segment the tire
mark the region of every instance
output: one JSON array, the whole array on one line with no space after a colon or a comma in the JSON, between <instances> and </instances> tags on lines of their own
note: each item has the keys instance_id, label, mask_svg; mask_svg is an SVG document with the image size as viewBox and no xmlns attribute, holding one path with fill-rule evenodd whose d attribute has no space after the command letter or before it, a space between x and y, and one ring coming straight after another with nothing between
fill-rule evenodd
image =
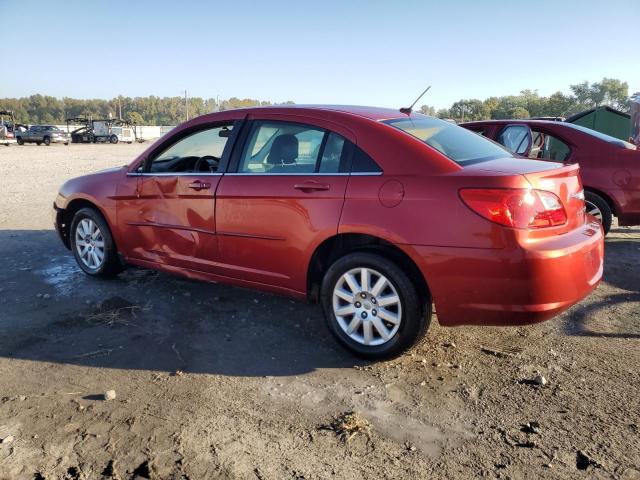
<instances>
[{"instance_id":1,"label":"tire","mask_svg":"<svg viewBox=\"0 0 640 480\"><path fill-rule=\"evenodd\" d=\"M110 140L111 143L113 144L117 144L118 142L118 137L115 135L111 135Z\"/></svg>"},{"instance_id":2,"label":"tire","mask_svg":"<svg viewBox=\"0 0 640 480\"><path fill-rule=\"evenodd\" d=\"M49 146L51 142L49 137L47 136L46 135L43 139L43 144L44 142L45 146Z\"/></svg>"},{"instance_id":3,"label":"tire","mask_svg":"<svg viewBox=\"0 0 640 480\"><path fill-rule=\"evenodd\" d=\"M395 263L380 255L364 252L356 252L345 256L334 262L324 275L321 288L321 303L329 329L342 346L358 356L369 359L384 359L398 355L416 343L427 331L431 318L431 301L422 301L415 286L409 278ZM345 279L350 272L357 283L356 290L361 289L363 268L369 272L369 287L365 293L354 292ZM387 299L398 297L398 303L379 307L379 299ZM382 290L376 291L375 286L382 276L389 282ZM352 300L347 300L333 293L339 288L343 295L355 293ZM355 314L349 313L340 317L335 312L345 309L355 309ZM381 321L388 338L386 339L380 334L379 324ZM350 334L347 330L355 322L359 324ZM365 323L369 323L369 336L365 332ZM399 319L399 323L387 322L393 317L395 322ZM367 345L367 335L370 341Z\"/></svg>"},{"instance_id":4,"label":"tire","mask_svg":"<svg viewBox=\"0 0 640 480\"><path fill-rule=\"evenodd\" d=\"M24 139L23 141L22 137L18 137L16 140L18 145L24 145Z\"/></svg>"},{"instance_id":5,"label":"tire","mask_svg":"<svg viewBox=\"0 0 640 480\"><path fill-rule=\"evenodd\" d=\"M78 265L85 273L91 276L105 278L109 278L114 276L121 272L124 268L119 260L116 247L108 225L100 213L96 210L92 208L84 208L76 212L73 218L69 235L71 249ZM100 235L88 235L91 243L84 244L80 244L82 237L91 232L90 227L94 224L99 231ZM80 252L84 250L85 245L95 253L95 257L90 251L83 259ZM100 239L102 239L103 251L102 259L100 260L99 249ZM96 262L96 257L100 261Z\"/></svg>"},{"instance_id":6,"label":"tire","mask_svg":"<svg viewBox=\"0 0 640 480\"><path fill-rule=\"evenodd\" d=\"M590 191L585 191L585 197L586 211L600 220L603 226L605 235L608 233L611 227L613 214L609 204L600 196Z\"/></svg>"},{"instance_id":7,"label":"tire","mask_svg":"<svg viewBox=\"0 0 640 480\"><path fill-rule=\"evenodd\" d=\"M43 142L37 141L36 144L38 146L40 146L42 143Z\"/></svg>"}]
</instances>

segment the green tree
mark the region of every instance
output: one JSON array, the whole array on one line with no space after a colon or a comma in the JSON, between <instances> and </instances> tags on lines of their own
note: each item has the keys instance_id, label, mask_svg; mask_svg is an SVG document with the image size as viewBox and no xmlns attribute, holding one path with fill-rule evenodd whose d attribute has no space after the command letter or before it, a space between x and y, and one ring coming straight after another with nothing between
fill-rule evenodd
<instances>
[{"instance_id":1,"label":"green tree","mask_svg":"<svg viewBox=\"0 0 640 480\"><path fill-rule=\"evenodd\" d=\"M135 125L144 125L145 123L144 119L140 113L136 111L129 111L131 112L127 112L126 118L129 123Z\"/></svg>"},{"instance_id":2,"label":"green tree","mask_svg":"<svg viewBox=\"0 0 640 480\"><path fill-rule=\"evenodd\" d=\"M424 115L435 116L436 114L435 108L431 106L426 105L422 105L419 109L418 111Z\"/></svg>"},{"instance_id":3,"label":"green tree","mask_svg":"<svg viewBox=\"0 0 640 480\"><path fill-rule=\"evenodd\" d=\"M451 115L455 120L460 122L465 121L470 121L488 119L489 117L489 111L485 103L477 99L472 99L468 100L461 100L453 104L450 110Z\"/></svg>"}]
</instances>

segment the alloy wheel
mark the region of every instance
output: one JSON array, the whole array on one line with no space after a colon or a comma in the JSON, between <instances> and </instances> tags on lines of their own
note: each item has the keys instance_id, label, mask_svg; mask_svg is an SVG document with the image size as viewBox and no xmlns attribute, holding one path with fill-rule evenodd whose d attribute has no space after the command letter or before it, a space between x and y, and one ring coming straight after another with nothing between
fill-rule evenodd
<instances>
[{"instance_id":1,"label":"alloy wheel","mask_svg":"<svg viewBox=\"0 0 640 480\"><path fill-rule=\"evenodd\" d=\"M105 244L103 235L98 226L91 218L83 218L77 225L75 235L75 239L76 249L79 257L85 266L92 270L96 270L100 268L104 262L105 258Z\"/></svg>"},{"instance_id":2,"label":"alloy wheel","mask_svg":"<svg viewBox=\"0 0 640 480\"><path fill-rule=\"evenodd\" d=\"M595 217L601 222L603 221L603 216L602 212L598 207L597 205L587 200L585 203L586 211L589 214Z\"/></svg>"},{"instance_id":3,"label":"alloy wheel","mask_svg":"<svg viewBox=\"0 0 640 480\"><path fill-rule=\"evenodd\" d=\"M334 288L332 301L334 314L340 327L352 340L367 346L375 346L384 344L391 340L399 329L402 317L402 301L395 287L389 279L379 272L370 268L362 267L347 271L338 280Z\"/></svg>"}]
</instances>

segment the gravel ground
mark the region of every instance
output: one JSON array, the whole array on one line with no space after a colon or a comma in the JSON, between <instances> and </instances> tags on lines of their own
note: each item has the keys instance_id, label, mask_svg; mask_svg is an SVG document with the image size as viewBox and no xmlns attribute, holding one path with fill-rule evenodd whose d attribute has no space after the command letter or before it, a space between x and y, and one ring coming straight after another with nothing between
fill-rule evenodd
<instances>
[{"instance_id":1,"label":"gravel ground","mask_svg":"<svg viewBox=\"0 0 640 480\"><path fill-rule=\"evenodd\" d=\"M0 479L245 478L249 479L384 478L640 478L640 228L615 228L607 239L604 283L591 296L555 320L523 328L440 327L435 320L423 343L397 360L370 364L356 360L338 347L325 328L318 307L284 298L221 285L200 283L165 274L132 268L111 282L85 277L53 233L50 210L57 188L66 178L129 162L145 145L0 146L0 459Z\"/></svg>"}]
</instances>

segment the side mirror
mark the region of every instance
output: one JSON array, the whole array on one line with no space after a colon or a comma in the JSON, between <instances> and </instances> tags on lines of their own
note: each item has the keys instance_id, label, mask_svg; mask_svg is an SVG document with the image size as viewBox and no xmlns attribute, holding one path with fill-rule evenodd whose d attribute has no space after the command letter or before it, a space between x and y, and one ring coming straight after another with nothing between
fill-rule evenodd
<instances>
[{"instance_id":1,"label":"side mirror","mask_svg":"<svg viewBox=\"0 0 640 480\"><path fill-rule=\"evenodd\" d=\"M225 138L229 138L231 135L231 129L230 131L227 127L223 127L218 133L219 137Z\"/></svg>"}]
</instances>

